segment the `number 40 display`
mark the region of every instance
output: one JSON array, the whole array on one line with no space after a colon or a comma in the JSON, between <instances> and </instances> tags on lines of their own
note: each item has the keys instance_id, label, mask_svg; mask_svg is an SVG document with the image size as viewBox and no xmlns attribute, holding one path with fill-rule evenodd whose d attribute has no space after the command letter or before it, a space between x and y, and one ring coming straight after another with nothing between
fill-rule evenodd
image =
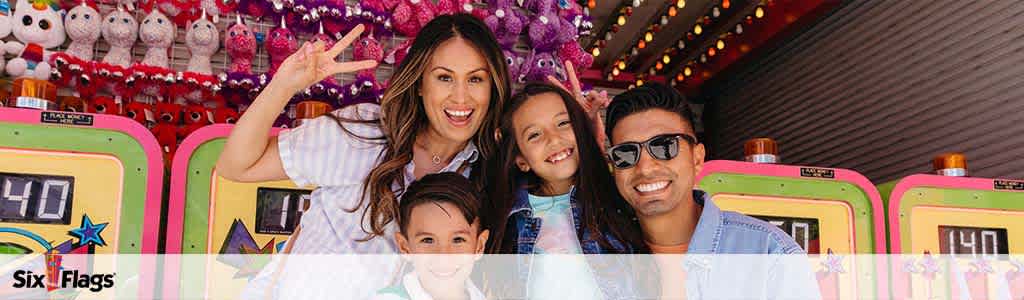
<instances>
[{"instance_id":1,"label":"number 40 display","mask_svg":"<svg viewBox=\"0 0 1024 300\"><path fill-rule=\"evenodd\" d=\"M70 212L72 208L72 204L74 185L74 178L69 176L35 175L27 174L0 173L0 222L34 223L45 224L70 224Z\"/></svg>"}]
</instances>

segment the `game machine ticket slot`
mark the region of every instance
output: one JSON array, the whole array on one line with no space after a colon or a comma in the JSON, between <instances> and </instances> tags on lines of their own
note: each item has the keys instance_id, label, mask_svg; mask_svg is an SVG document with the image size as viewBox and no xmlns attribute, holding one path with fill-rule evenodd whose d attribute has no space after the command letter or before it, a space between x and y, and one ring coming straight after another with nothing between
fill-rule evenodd
<instances>
[{"instance_id":1,"label":"game machine ticket slot","mask_svg":"<svg viewBox=\"0 0 1024 300\"><path fill-rule=\"evenodd\" d=\"M708 193L720 209L735 211L767 221L788 233L812 256L812 263L824 299L848 299L873 298L884 294L884 287L876 284L886 276L885 267L877 267L868 260L856 259L855 254L885 253L884 229L882 203L875 187L863 176L856 172L843 169L797 166L779 164L778 146L768 137L749 140L745 145L745 161L714 160L706 162L697 179L698 187Z\"/></svg>"},{"instance_id":2,"label":"game machine ticket slot","mask_svg":"<svg viewBox=\"0 0 1024 300\"><path fill-rule=\"evenodd\" d=\"M204 127L189 135L182 143L175 155L172 168L166 254L186 254L178 257L169 256L165 269L164 296L169 299L186 298L236 298L267 261L265 255L250 259L238 254L275 254L281 251L286 241L298 225L303 212L308 206L313 187L298 187L288 180L251 183L234 182L218 176L214 168L233 125L218 124ZM331 111L330 104L318 101L305 101L298 104L296 125L301 125L301 120L314 118ZM199 264L187 254L228 254L224 256L214 257ZM282 129L274 128L272 134L277 135ZM211 287L216 281L216 288Z\"/></svg>"},{"instance_id":3,"label":"game machine ticket slot","mask_svg":"<svg viewBox=\"0 0 1024 300\"><path fill-rule=\"evenodd\" d=\"M917 174L879 186L888 208L889 242L893 254L904 254L899 260L891 263L893 278L893 298L982 299L1024 299L1024 181L968 177L966 158L961 153L948 153L936 157L933 162L936 174Z\"/></svg>"},{"instance_id":4,"label":"game machine ticket slot","mask_svg":"<svg viewBox=\"0 0 1024 300\"><path fill-rule=\"evenodd\" d=\"M61 298L86 293L88 298L152 298L156 258L120 255L116 260L102 254L155 254L158 250L163 170L157 142L147 129L129 119L113 116L55 111L56 89L50 82L28 79L16 79L9 107L0 107L0 254L19 255L24 259L0 264L0 279L17 281L17 272L25 279L28 272L50 275L45 289L35 284L0 287L0 298ZM64 280L69 271L76 280L84 276L111 274L111 286L104 286L101 291L83 291L86 286L75 280ZM95 254L87 258L76 254Z\"/></svg>"}]
</instances>

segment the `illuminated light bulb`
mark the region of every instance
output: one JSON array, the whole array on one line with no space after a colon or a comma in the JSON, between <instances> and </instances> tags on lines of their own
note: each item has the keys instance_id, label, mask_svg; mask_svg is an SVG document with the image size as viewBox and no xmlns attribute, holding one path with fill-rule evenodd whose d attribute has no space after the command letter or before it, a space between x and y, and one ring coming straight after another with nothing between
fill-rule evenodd
<instances>
[{"instance_id":1,"label":"illuminated light bulb","mask_svg":"<svg viewBox=\"0 0 1024 300\"><path fill-rule=\"evenodd\" d=\"M765 11L763 7L759 6L758 6L755 11L755 12L754 16L757 18L763 18L765 15Z\"/></svg>"},{"instance_id":2,"label":"illuminated light bulb","mask_svg":"<svg viewBox=\"0 0 1024 300\"><path fill-rule=\"evenodd\" d=\"M673 82L672 80L670 84L673 88L674 87L677 85L677 81L673 80Z\"/></svg>"},{"instance_id":3,"label":"illuminated light bulb","mask_svg":"<svg viewBox=\"0 0 1024 300\"><path fill-rule=\"evenodd\" d=\"M717 18L721 15L720 9L716 6L714 6L712 10L712 17Z\"/></svg>"},{"instance_id":4,"label":"illuminated light bulb","mask_svg":"<svg viewBox=\"0 0 1024 300\"><path fill-rule=\"evenodd\" d=\"M681 74L677 74L676 78L675 76L675 81L681 81L685 80L685 76L684 75L680 73Z\"/></svg>"},{"instance_id":5,"label":"illuminated light bulb","mask_svg":"<svg viewBox=\"0 0 1024 300\"><path fill-rule=\"evenodd\" d=\"M723 40L718 40L716 44L716 48L720 50L724 49L726 45L725 44Z\"/></svg>"},{"instance_id":6,"label":"illuminated light bulb","mask_svg":"<svg viewBox=\"0 0 1024 300\"><path fill-rule=\"evenodd\" d=\"M606 32L604 39L607 40L611 40L613 36L612 33L613 32Z\"/></svg>"},{"instance_id":7,"label":"illuminated light bulb","mask_svg":"<svg viewBox=\"0 0 1024 300\"><path fill-rule=\"evenodd\" d=\"M620 73L619 69L613 69L611 74L613 75L611 76L618 76Z\"/></svg>"},{"instance_id":8,"label":"illuminated light bulb","mask_svg":"<svg viewBox=\"0 0 1024 300\"><path fill-rule=\"evenodd\" d=\"M599 48L593 48L592 51L592 55L595 57L600 56L600 52Z\"/></svg>"},{"instance_id":9,"label":"illuminated light bulb","mask_svg":"<svg viewBox=\"0 0 1024 300\"><path fill-rule=\"evenodd\" d=\"M654 75L656 75L656 70L654 69L649 69L648 73L653 76Z\"/></svg>"},{"instance_id":10,"label":"illuminated light bulb","mask_svg":"<svg viewBox=\"0 0 1024 300\"><path fill-rule=\"evenodd\" d=\"M655 67L655 69L659 71L663 69L664 67L663 63L659 62L658 62ZM653 73L652 75L654 75Z\"/></svg>"},{"instance_id":11,"label":"illuminated light bulb","mask_svg":"<svg viewBox=\"0 0 1024 300\"><path fill-rule=\"evenodd\" d=\"M633 56L637 56L638 54L638 49L634 47L633 49L632 47L631 54Z\"/></svg>"},{"instance_id":12,"label":"illuminated light bulb","mask_svg":"<svg viewBox=\"0 0 1024 300\"><path fill-rule=\"evenodd\" d=\"M613 74L608 74L606 78L608 82L609 81L612 81L614 78Z\"/></svg>"},{"instance_id":13,"label":"illuminated light bulb","mask_svg":"<svg viewBox=\"0 0 1024 300\"><path fill-rule=\"evenodd\" d=\"M641 40L638 44L638 48L642 49L646 48L646 42Z\"/></svg>"},{"instance_id":14,"label":"illuminated light bulb","mask_svg":"<svg viewBox=\"0 0 1024 300\"><path fill-rule=\"evenodd\" d=\"M644 85L644 81L642 79L638 79L636 83L637 86L642 86Z\"/></svg>"},{"instance_id":15,"label":"illuminated light bulb","mask_svg":"<svg viewBox=\"0 0 1024 300\"><path fill-rule=\"evenodd\" d=\"M671 62L671 59L669 55L667 54L665 54L662 59L662 62L665 64L667 64Z\"/></svg>"},{"instance_id":16,"label":"illuminated light bulb","mask_svg":"<svg viewBox=\"0 0 1024 300\"><path fill-rule=\"evenodd\" d=\"M685 67L683 73L684 76L688 77L692 75L692 69L689 67Z\"/></svg>"},{"instance_id":17,"label":"illuminated light bulb","mask_svg":"<svg viewBox=\"0 0 1024 300\"><path fill-rule=\"evenodd\" d=\"M709 48L707 54L709 55L707 56L714 57L716 54L716 49L714 48Z\"/></svg>"},{"instance_id":18,"label":"illuminated light bulb","mask_svg":"<svg viewBox=\"0 0 1024 300\"><path fill-rule=\"evenodd\" d=\"M626 17L622 15L620 15L617 20L617 24L620 26L621 26L625 25L626 21Z\"/></svg>"},{"instance_id":19,"label":"illuminated light bulb","mask_svg":"<svg viewBox=\"0 0 1024 300\"><path fill-rule=\"evenodd\" d=\"M677 0L676 5L677 8L681 9L685 7L686 3L686 1L684 0Z\"/></svg>"},{"instance_id":20,"label":"illuminated light bulb","mask_svg":"<svg viewBox=\"0 0 1024 300\"><path fill-rule=\"evenodd\" d=\"M642 3L642 1L640 0L633 0L633 7L639 7Z\"/></svg>"},{"instance_id":21,"label":"illuminated light bulb","mask_svg":"<svg viewBox=\"0 0 1024 300\"><path fill-rule=\"evenodd\" d=\"M693 29L693 33L697 35L698 35L702 34L703 30L702 26L700 24L696 24Z\"/></svg>"},{"instance_id":22,"label":"illuminated light bulb","mask_svg":"<svg viewBox=\"0 0 1024 300\"><path fill-rule=\"evenodd\" d=\"M674 6L670 6L669 11L668 9L668 14L670 17L674 17L676 16L678 12L676 7Z\"/></svg>"},{"instance_id":23,"label":"illuminated light bulb","mask_svg":"<svg viewBox=\"0 0 1024 300\"><path fill-rule=\"evenodd\" d=\"M631 84L628 88L628 89L632 89L636 88L635 84Z\"/></svg>"},{"instance_id":24,"label":"illuminated light bulb","mask_svg":"<svg viewBox=\"0 0 1024 300\"><path fill-rule=\"evenodd\" d=\"M619 61L617 66L619 70L624 70L626 67L626 63L623 61Z\"/></svg>"},{"instance_id":25,"label":"illuminated light bulb","mask_svg":"<svg viewBox=\"0 0 1024 300\"><path fill-rule=\"evenodd\" d=\"M736 34L741 34L743 33L743 29L742 24L736 24L735 31Z\"/></svg>"},{"instance_id":26,"label":"illuminated light bulb","mask_svg":"<svg viewBox=\"0 0 1024 300\"><path fill-rule=\"evenodd\" d=\"M588 7L592 9L596 7L596 0L589 0L588 3Z\"/></svg>"},{"instance_id":27,"label":"illuminated light bulb","mask_svg":"<svg viewBox=\"0 0 1024 300\"><path fill-rule=\"evenodd\" d=\"M685 41L681 40L680 39L677 43L677 48L681 50L685 48Z\"/></svg>"},{"instance_id":28,"label":"illuminated light bulb","mask_svg":"<svg viewBox=\"0 0 1024 300\"><path fill-rule=\"evenodd\" d=\"M646 34L645 32L644 40L647 42L651 42L653 39L653 33L649 32L647 32Z\"/></svg>"},{"instance_id":29,"label":"illuminated light bulb","mask_svg":"<svg viewBox=\"0 0 1024 300\"><path fill-rule=\"evenodd\" d=\"M731 4L730 0L722 0L721 6L725 9L729 9L731 5Z\"/></svg>"},{"instance_id":30,"label":"illuminated light bulb","mask_svg":"<svg viewBox=\"0 0 1024 300\"><path fill-rule=\"evenodd\" d=\"M663 15L660 20L660 24L663 25L667 25L669 21L668 16L665 16Z\"/></svg>"},{"instance_id":31,"label":"illuminated light bulb","mask_svg":"<svg viewBox=\"0 0 1024 300\"><path fill-rule=\"evenodd\" d=\"M701 54L700 58L700 62L702 63L706 63L707 61L707 56L705 54Z\"/></svg>"}]
</instances>

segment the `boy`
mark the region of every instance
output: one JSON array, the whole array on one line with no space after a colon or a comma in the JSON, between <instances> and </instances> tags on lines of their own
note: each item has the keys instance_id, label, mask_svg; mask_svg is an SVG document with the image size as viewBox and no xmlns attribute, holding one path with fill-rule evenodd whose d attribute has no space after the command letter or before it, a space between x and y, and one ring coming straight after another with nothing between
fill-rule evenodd
<instances>
[{"instance_id":1,"label":"boy","mask_svg":"<svg viewBox=\"0 0 1024 300\"><path fill-rule=\"evenodd\" d=\"M488 230L482 230L479 213L481 202L474 186L469 180L458 174L449 172L427 175L410 185L400 201L398 224L400 230L394 234L400 251L411 262L415 270L403 276L399 284L378 291L374 299L406 299L415 300L424 299L485 300L483 293L468 279L475 263L482 255L489 235Z\"/></svg>"}]
</instances>

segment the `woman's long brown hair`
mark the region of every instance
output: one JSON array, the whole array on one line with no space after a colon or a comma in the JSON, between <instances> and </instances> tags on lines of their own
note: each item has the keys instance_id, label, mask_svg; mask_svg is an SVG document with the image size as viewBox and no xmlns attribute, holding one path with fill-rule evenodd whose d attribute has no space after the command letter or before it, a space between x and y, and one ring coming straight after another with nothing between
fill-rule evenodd
<instances>
[{"instance_id":1,"label":"woman's long brown hair","mask_svg":"<svg viewBox=\"0 0 1024 300\"><path fill-rule=\"evenodd\" d=\"M520 154L512 120L516 111L533 96L550 93L558 95L567 109L577 143L576 147L579 158L579 165L575 175L575 200L581 211L580 220L582 228L587 230L602 248L608 249L612 253L642 253L646 248L638 222L634 221L633 209L621 198L600 147L597 142L595 131L581 105L567 92L559 87L544 83L530 83L508 101L501 119L500 134L498 138L499 154L490 162L493 179L488 185L488 201L484 202L484 219L488 224L492 237L488 240L487 253L502 254L516 254L517 234L509 222L508 215L516 201L516 191L523 187L520 181L525 181L525 187L532 192L541 185L541 179L532 172L522 172L515 164L515 158ZM612 237L630 249L614 249L606 236Z\"/></svg>"},{"instance_id":2,"label":"woman's long brown hair","mask_svg":"<svg viewBox=\"0 0 1024 300\"><path fill-rule=\"evenodd\" d=\"M362 139L383 144L384 148L380 154L380 164L373 169L363 183L362 197L356 206L346 211L355 212L366 206L360 223L365 225L368 217L370 229L362 228L367 235L358 241L366 241L384 234L384 227L398 218L399 210L398 194L404 193L405 167L413 160L413 146L419 131L429 126L423 103L418 91L421 87L421 79L434 52L442 43L454 38L460 38L468 42L485 57L493 81L488 109L481 125L472 141L478 149L478 158L472 166L471 178L479 189L483 188L485 178L481 174L488 174L484 162L494 155L496 147L492 134L497 127L503 105L510 92L507 65L500 47L495 37L488 27L474 16L467 14L438 16L421 29L412 44L407 55L394 72L381 102L380 119L348 119L329 114L347 133ZM360 124L373 124L379 126L385 136L375 137L359 136L344 127L345 123ZM399 190L391 190L397 182Z\"/></svg>"}]
</instances>

